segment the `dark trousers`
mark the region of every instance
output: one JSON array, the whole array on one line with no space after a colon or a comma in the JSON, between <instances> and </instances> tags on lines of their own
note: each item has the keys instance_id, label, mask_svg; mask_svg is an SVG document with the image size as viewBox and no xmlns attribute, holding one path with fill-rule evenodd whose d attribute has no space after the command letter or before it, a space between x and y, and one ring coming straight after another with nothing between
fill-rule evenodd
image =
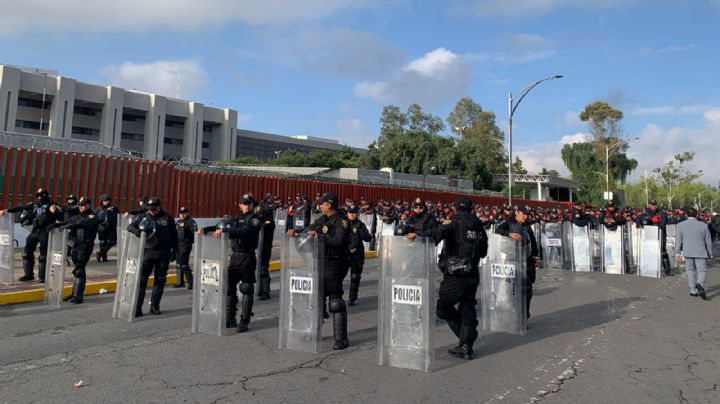
<instances>
[{"instance_id":1,"label":"dark trousers","mask_svg":"<svg viewBox=\"0 0 720 404\"><path fill-rule=\"evenodd\" d=\"M34 254L35 250L39 245L39 250L38 261L39 265L38 274L40 280L44 280L45 276L47 254L49 234L43 231L31 232L26 239L26 244L22 254L24 275L28 277L34 277L34 267L35 261Z\"/></svg>"},{"instance_id":2,"label":"dark trousers","mask_svg":"<svg viewBox=\"0 0 720 404\"><path fill-rule=\"evenodd\" d=\"M170 261L170 251L159 251L145 249L143 259L139 293L136 308L140 310L144 300L148 281L151 274L154 274L154 284L151 299L151 306L157 309L159 305L163 293Z\"/></svg>"},{"instance_id":3,"label":"dark trousers","mask_svg":"<svg viewBox=\"0 0 720 404\"><path fill-rule=\"evenodd\" d=\"M102 257L106 258L108 252L111 248L117 244L117 232L115 228L113 228L98 234L99 244L99 248L98 252Z\"/></svg>"},{"instance_id":4,"label":"dark trousers","mask_svg":"<svg viewBox=\"0 0 720 404\"><path fill-rule=\"evenodd\" d=\"M479 277L454 277L446 275L441 284L439 289L436 310L437 317L446 321L453 332L459 339L460 343L472 346L478 335L477 328L476 294L479 283Z\"/></svg>"},{"instance_id":5,"label":"dark trousers","mask_svg":"<svg viewBox=\"0 0 720 404\"><path fill-rule=\"evenodd\" d=\"M92 254L94 242L78 242L76 241L72 249L71 256L74 266L73 274L75 278L82 279L86 279L86 266Z\"/></svg>"}]
</instances>

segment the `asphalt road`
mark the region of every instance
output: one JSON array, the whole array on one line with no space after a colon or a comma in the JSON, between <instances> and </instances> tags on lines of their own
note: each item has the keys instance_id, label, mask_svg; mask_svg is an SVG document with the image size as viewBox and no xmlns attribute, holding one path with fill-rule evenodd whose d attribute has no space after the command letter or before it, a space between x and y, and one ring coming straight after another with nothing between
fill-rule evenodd
<instances>
[{"instance_id":1,"label":"asphalt road","mask_svg":"<svg viewBox=\"0 0 720 404\"><path fill-rule=\"evenodd\" d=\"M709 302L689 296L685 276L656 279L595 273L539 272L527 336L483 332L475 345L476 359L469 362L447 356L446 350L456 343L444 323L437 322L436 369L431 373L377 366L377 260L368 260L358 306L349 308L349 334L351 349L333 352L331 322L325 324L322 354L278 350L278 283L273 281L273 300L257 303L250 333L222 337L190 333L192 296L188 290L167 288L162 304L163 316L144 316L133 323L112 319L112 295L90 296L83 305L68 305L58 312L33 303L0 308L0 402L265 402L381 402L410 403L499 402L520 403L538 401L567 403L608 402L659 403L720 402L720 311L720 277L715 266L710 272L707 286Z\"/></svg>"}]
</instances>

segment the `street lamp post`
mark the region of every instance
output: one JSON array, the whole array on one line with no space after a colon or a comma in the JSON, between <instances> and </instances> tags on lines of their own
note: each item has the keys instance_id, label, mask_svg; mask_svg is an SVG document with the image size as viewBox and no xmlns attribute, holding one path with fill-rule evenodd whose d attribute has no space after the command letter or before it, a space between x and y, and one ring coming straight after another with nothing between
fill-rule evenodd
<instances>
[{"instance_id":1,"label":"street lamp post","mask_svg":"<svg viewBox=\"0 0 720 404\"><path fill-rule=\"evenodd\" d=\"M513 98L511 91L508 96L508 122L509 126L508 147L508 158L509 162L508 169L508 205L512 207L512 190L513 176L512 167L513 163L512 156L512 121L515 110L525 96L535 87L539 84L545 81L550 80L563 78L563 75L555 75L537 81L529 85L522 90Z\"/></svg>"}]
</instances>

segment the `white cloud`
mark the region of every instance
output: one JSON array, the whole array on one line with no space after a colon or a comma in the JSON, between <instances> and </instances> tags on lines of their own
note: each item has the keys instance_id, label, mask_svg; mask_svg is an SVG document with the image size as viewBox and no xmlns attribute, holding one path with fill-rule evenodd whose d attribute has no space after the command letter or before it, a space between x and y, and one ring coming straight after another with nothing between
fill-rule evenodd
<instances>
[{"instance_id":1,"label":"white cloud","mask_svg":"<svg viewBox=\"0 0 720 404\"><path fill-rule=\"evenodd\" d=\"M456 54L444 48L438 48L415 60L408 63L402 68L390 79L382 81L367 81L356 84L353 93L360 98L370 98L380 102L395 102L405 106L414 103L427 107L462 94L467 90L470 80L470 71L463 59Z\"/></svg>"},{"instance_id":2,"label":"white cloud","mask_svg":"<svg viewBox=\"0 0 720 404\"><path fill-rule=\"evenodd\" d=\"M697 47L693 44L687 44L685 45L669 45L664 47L656 48L650 47L638 49L627 52L620 56L631 57L646 57L667 54L690 51L695 49Z\"/></svg>"},{"instance_id":3,"label":"white cloud","mask_svg":"<svg viewBox=\"0 0 720 404\"><path fill-rule=\"evenodd\" d=\"M33 0L4 0L0 17L0 36L17 34L27 31L35 32L42 29L54 32L63 31L86 32L110 31L135 32L139 30L168 29L184 31L191 31L199 29L211 29L233 22L256 25L321 19L335 14L342 10L387 7L387 1L375 0L205 0L126 0L122 1L110 0L73 0L55 1Z\"/></svg>"},{"instance_id":4,"label":"white cloud","mask_svg":"<svg viewBox=\"0 0 720 404\"><path fill-rule=\"evenodd\" d=\"M505 1L491 0L477 0L465 1L456 1L452 10L457 14L464 15L471 15L483 18L498 17L521 17L546 14L556 9L571 6L585 7L590 6L594 7L611 5L621 3L621 0L597 0L590 2L583 0L509 0Z\"/></svg>"},{"instance_id":5,"label":"white cloud","mask_svg":"<svg viewBox=\"0 0 720 404\"><path fill-rule=\"evenodd\" d=\"M563 136L560 141L561 146L567 144L582 143L587 142L591 135L588 133L575 133L577 134Z\"/></svg>"},{"instance_id":6,"label":"white cloud","mask_svg":"<svg viewBox=\"0 0 720 404\"><path fill-rule=\"evenodd\" d=\"M720 108L716 108L705 112L704 116L706 120L711 127L720 127Z\"/></svg>"},{"instance_id":7,"label":"white cloud","mask_svg":"<svg viewBox=\"0 0 720 404\"><path fill-rule=\"evenodd\" d=\"M147 63L140 63L126 62L121 65L113 65L103 68L100 73L110 84L129 89L134 89L170 97L188 99L198 95L208 85L208 73L200 66L199 62L190 60L181 60L177 61L158 61Z\"/></svg>"},{"instance_id":8,"label":"white cloud","mask_svg":"<svg viewBox=\"0 0 720 404\"><path fill-rule=\"evenodd\" d=\"M338 131L340 141L351 146L366 148L374 140L374 136L370 132L361 120L357 118L349 118L351 119L338 120L336 123L336 127Z\"/></svg>"},{"instance_id":9,"label":"white cloud","mask_svg":"<svg viewBox=\"0 0 720 404\"><path fill-rule=\"evenodd\" d=\"M646 107L638 107L630 109L627 113L627 115L634 116L646 116L677 115L699 115L705 113L711 107L704 105L687 105L683 106L668 106Z\"/></svg>"}]
</instances>

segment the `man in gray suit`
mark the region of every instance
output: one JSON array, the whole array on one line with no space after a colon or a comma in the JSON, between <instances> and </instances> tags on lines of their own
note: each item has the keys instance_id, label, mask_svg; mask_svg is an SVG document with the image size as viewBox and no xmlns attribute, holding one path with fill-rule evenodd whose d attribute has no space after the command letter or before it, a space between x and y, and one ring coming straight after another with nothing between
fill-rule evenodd
<instances>
[{"instance_id":1,"label":"man in gray suit","mask_svg":"<svg viewBox=\"0 0 720 404\"><path fill-rule=\"evenodd\" d=\"M686 264L688 281L691 296L699 296L704 300L708 300L704 288L707 270L707 259L714 259L710 233L707 224L701 221L697 220L697 210L691 208L687 210L688 220L682 222L677 225L675 251L676 261L680 261L684 257Z\"/></svg>"}]
</instances>

